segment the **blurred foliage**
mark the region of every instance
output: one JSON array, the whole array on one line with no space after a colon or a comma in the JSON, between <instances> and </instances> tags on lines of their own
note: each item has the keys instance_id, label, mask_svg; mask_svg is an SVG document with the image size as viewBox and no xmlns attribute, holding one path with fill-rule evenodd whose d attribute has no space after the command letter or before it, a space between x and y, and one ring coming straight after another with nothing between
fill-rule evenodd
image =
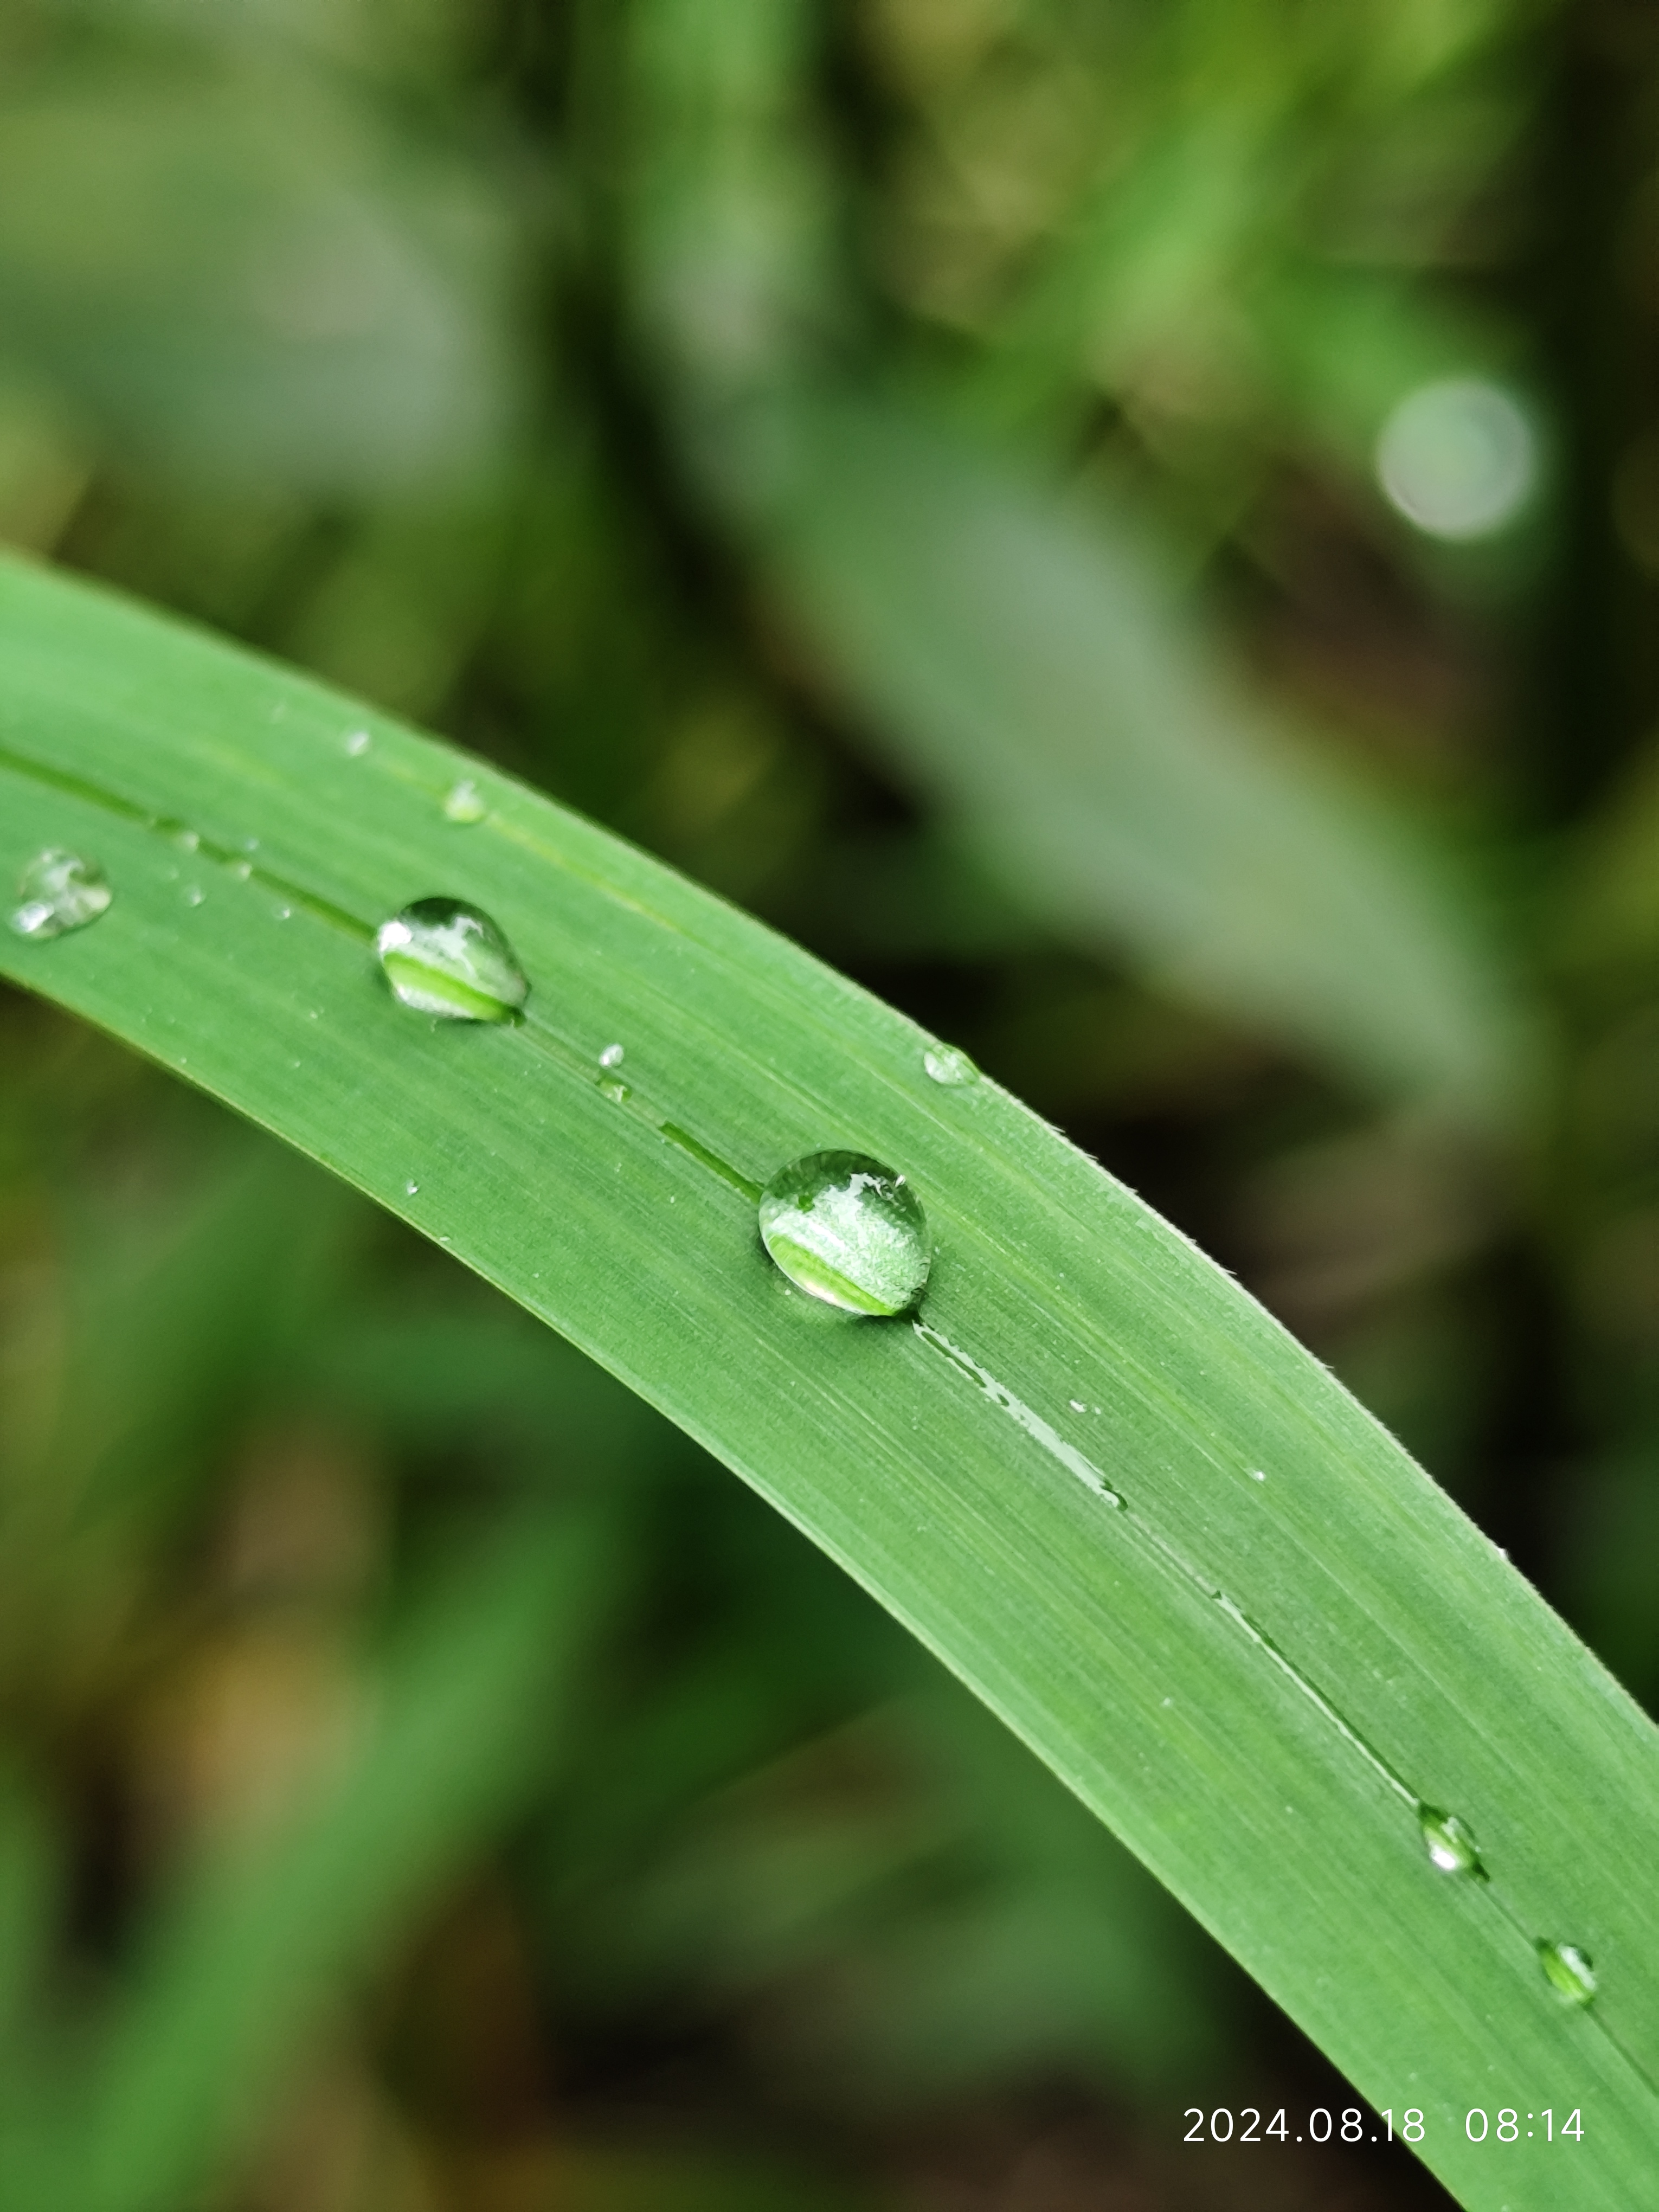
<instances>
[{"instance_id":1,"label":"blurred foliage","mask_svg":"<svg viewBox=\"0 0 1659 2212\"><path fill-rule=\"evenodd\" d=\"M444 728L745 902L949 1035L1218 1253L1416 1449L1643 1698L1659 1693L1659 33L1637 0L18 0L0 21L0 531ZM0 1010L0 2203L346 2211L1243 2203L1243 2166L1176 2156L1185 2104L1339 2100L1340 2089L1094 1823L787 1528L583 1363L341 1194L58 1019L13 999ZM1424 535L1378 489L1375 442L1399 400L1445 375L1498 380L1534 425L1540 484L1509 528L1463 544ZM1413 2169L1331 2154L1275 2167L1276 2205L1436 2202Z\"/></svg>"}]
</instances>

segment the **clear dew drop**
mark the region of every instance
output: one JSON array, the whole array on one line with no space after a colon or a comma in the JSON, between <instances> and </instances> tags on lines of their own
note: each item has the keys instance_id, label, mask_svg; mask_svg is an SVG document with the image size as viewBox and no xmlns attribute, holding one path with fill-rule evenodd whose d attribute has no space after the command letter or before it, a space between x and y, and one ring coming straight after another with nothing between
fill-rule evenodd
<instances>
[{"instance_id":1,"label":"clear dew drop","mask_svg":"<svg viewBox=\"0 0 1659 2212\"><path fill-rule=\"evenodd\" d=\"M487 803L471 778L463 778L454 782L444 799L442 811L447 820L455 824L471 825L483 819L488 811Z\"/></svg>"},{"instance_id":2,"label":"clear dew drop","mask_svg":"<svg viewBox=\"0 0 1659 2212\"><path fill-rule=\"evenodd\" d=\"M185 902L192 907L198 907L204 903L206 894L200 886L193 884L187 887L184 893Z\"/></svg>"},{"instance_id":3,"label":"clear dew drop","mask_svg":"<svg viewBox=\"0 0 1659 2212\"><path fill-rule=\"evenodd\" d=\"M113 895L100 866L63 848L47 848L34 856L26 866L18 881L19 902L9 916L10 927L21 936L36 941L46 941L91 924L108 909Z\"/></svg>"},{"instance_id":4,"label":"clear dew drop","mask_svg":"<svg viewBox=\"0 0 1659 2212\"><path fill-rule=\"evenodd\" d=\"M343 739L343 749L349 757L360 757L370 749L373 740L370 733L367 731L360 729L348 733Z\"/></svg>"},{"instance_id":5,"label":"clear dew drop","mask_svg":"<svg viewBox=\"0 0 1659 2212\"><path fill-rule=\"evenodd\" d=\"M1425 1804L1419 1808L1420 1831L1431 1863L1443 1873L1468 1875L1480 1881L1486 1878L1473 1833L1461 1818Z\"/></svg>"},{"instance_id":6,"label":"clear dew drop","mask_svg":"<svg viewBox=\"0 0 1659 2212\"><path fill-rule=\"evenodd\" d=\"M1537 1954L1544 1972L1551 1985L1565 1998L1577 2005L1588 2005L1595 1995L1597 1985L1590 1959L1573 1944L1545 1940L1536 1944Z\"/></svg>"},{"instance_id":7,"label":"clear dew drop","mask_svg":"<svg viewBox=\"0 0 1659 2212\"><path fill-rule=\"evenodd\" d=\"M420 1187L417 1182L411 1180L407 1180L404 1185L404 1195L411 1196L417 1194Z\"/></svg>"},{"instance_id":8,"label":"clear dew drop","mask_svg":"<svg viewBox=\"0 0 1659 2212\"><path fill-rule=\"evenodd\" d=\"M1085 1401L1075 1400L1069 1400L1068 1403L1070 1409L1075 1413L1084 1413L1088 1409Z\"/></svg>"},{"instance_id":9,"label":"clear dew drop","mask_svg":"<svg viewBox=\"0 0 1659 2212\"><path fill-rule=\"evenodd\" d=\"M625 1056L625 1048L620 1042L611 1042L604 1048L599 1056L599 1065L605 1069L614 1068L621 1065Z\"/></svg>"},{"instance_id":10,"label":"clear dew drop","mask_svg":"<svg viewBox=\"0 0 1659 2212\"><path fill-rule=\"evenodd\" d=\"M229 872L236 880L245 882L251 878L252 872L252 863L245 859L232 862Z\"/></svg>"},{"instance_id":11,"label":"clear dew drop","mask_svg":"<svg viewBox=\"0 0 1659 2212\"><path fill-rule=\"evenodd\" d=\"M512 1021L528 995L529 983L500 927L482 910L452 897L436 896L417 900L380 926L374 946L392 990L400 1002L417 1012L445 1018L493 1023Z\"/></svg>"},{"instance_id":12,"label":"clear dew drop","mask_svg":"<svg viewBox=\"0 0 1659 2212\"><path fill-rule=\"evenodd\" d=\"M831 1150L799 1158L776 1172L762 1194L758 1211L760 1234L769 1255L788 1279L810 1295L852 1313L886 1316L907 1313L916 1304L927 1279L931 1255L925 1215L920 1201L902 1176L866 1155Z\"/></svg>"},{"instance_id":13,"label":"clear dew drop","mask_svg":"<svg viewBox=\"0 0 1659 2212\"><path fill-rule=\"evenodd\" d=\"M937 1043L926 1048L922 1056L924 1070L932 1080L944 1085L956 1087L969 1085L978 1081L980 1073L975 1063L966 1053L953 1046Z\"/></svg>"}]
</instances>

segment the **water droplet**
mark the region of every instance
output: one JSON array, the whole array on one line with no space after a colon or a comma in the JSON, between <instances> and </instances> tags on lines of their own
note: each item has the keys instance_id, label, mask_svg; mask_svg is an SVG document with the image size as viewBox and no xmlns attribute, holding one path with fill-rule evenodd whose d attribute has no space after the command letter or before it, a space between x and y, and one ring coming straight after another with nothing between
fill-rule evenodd
<instances>
[{"instance_id":1,"label":"water droplet","mask_svg":"<svg viewBox=\"0 0 1659 2212\"><path fill-rule=\"evenodd\" d=\"M185 828L176 831L172 841L178 848L188 853L193 853L198 850L200 843L199 833L191 829Z\"/></svg>"},{"instance_id":2,"label":"water droplet","mask_svg":"<svg viewBox=\"0 0 1659 2212\"><path fill-rule=\"evenodd\" d=\"M292 908L287 906L280 906L275 911L275 918L281 921L284 921L292 917Z\"/></svg>"},{"instance_id":3,"label":"water droplet","mask_svg":"<svg viewBox=\"0 0 1659 2212\"><path fill-rule=\"evenodd\" d=\"M447 820L456 824L471 825L483 819L488 811L487 803L471 778L463 778L453 784L443 802L443 813Z\"/></svg>"},{"instance_id":4,"label":"water droplet","mask_svg":"<svg viewBox=\"0 0 1659 2212\"><path fill-rule=\"evenodd\" d=\"M1580 1949L1571 1943L1540 1941L1535 1948L1546 1977L1561 1996L1577 2004L1588 2005L1595 1996L1597 1985L1590 1959Z\"/></svg>"},{"instance_id":5,"label":"water droplet","mask_svg":"<svg viewBox=\"0 0 1659 2212\"><path fill-rule=\"evenodd\" d=\"M630 1086L618 1077L603 1073L598 1079L598 1086L602 1095L613 1103L624 1104L632 1095Z\"/></svg>"},{"instance_id":6,"label":"water droplet","mask_svg":"<svg viewBox=\"0 0 1659 2212\"><path fill-rule=\"evenodd\" d=\"M364 730L360 729L347 734L343 740L343 749L348 755L354 757L361 757L369 750L373 741L370 733Z\"/></svg>"},{"instance_id":7,"label":"water droplet","mask_svg":"<svg viewBox=\"0 0 1659 2212\"><path fill-rule=\"evenodd\" d=\"M1249 1470L1249 1479L1264 1483L1267 1478L1264 1470Z\"/></svg>"},{"instance_id":8,"label":"water droplet","mask_svg":"<svg viewBox=\"0 0 1659 2212\"><path fill-rule=\"evenodd\" d=\"M1069 1400L1068 1403L1071 1410L1077 1413L1085 1413L1087 1409L1085 1401Z\"/></svg>"},{"instance_id":9,"label":"water droplet","mask_svg":"<svg viewBox=\"0 0 1659 2212\"><path fill-rule=\"evenodd\" d=\"M1467 1825L1457 1816L1425 1804L1419 1807L1421 1833L1432 1864L1442 1872L1469 1875L1480 1881L1486 1878L1475 1841Z\"/></svg>"},{"instance_id":10,"label":"water droplet","mask_svg":"<svg viewBox=\"0 0 1659 2212\"><path fill-rule=\"evenodd\" d=\"M242 840L243 850L251 854L259 850L260 840L257 835L249 835Z\"/></svg>"},{"instance_id":11,"label":"water droplet","mask_svg":"<svg viewBox=\"0 0 1659 2212\"><path fill-rule=\"evenodd\" d=\"M417 1194L419 1189L419 1183L412 1179L405 1182L404 1191L406 1195L412 1196Z\"/></svg>"},{"instance_id":12,"label":"water droplet","mask_svg":"<svg viewBox=\"0 0 1659 2212\"><path fill-rule=\"evenodd\" d=\"M957 1047L936 1043L926 1048L923 1054L923 1064L926 1073L935 1082L947 1086L962 1087L979 1081L979 1070L970 1057Z\"/></svg>"},{"instance_id":13,"label":"water droplet","mask_svg":"<svg viewBox=\"0 0 1659 2212\"><path fill-rule=\"evenodd\" d=\"M612 1042L603 1048L599 1056L599 1064L602 1067L613 1068L620 1065L625 1057L624 1047L620 1042Z\"/></svg>"},{"instance_id":14,"label":"water droplet","mask_svg":"<svg viewBox=\"0 0 1659 2212\"><path fill-rule=\"evenodd\" d=\"M246 860L234 861L231 866L230 872L236 880L246 882L251 878L252 872L252 863Z\"/></svg>"},{"instance_id":15,"label":"water droplet","mask_svg":"<svg viewBox=\"0 0 1659 2212\"><path fill-rule=\"evenodd\" d=\"M191 907L198 907L204 902L205 893L199 886L192 884L187 887L184 894L185 902Z\"/></svg>"},{"instance_id":16,"label":"water droplet","mask_svg":"<svg viewBox=\"0 0 1659 2212\"><path fill-rule=\"evenodd\" d=\"M492 919L477 908L453 898L439 896L417 900L380 926L375 939L376 950L392 990L402 1003L416 1011L443 1018L485 1022L512 1020L528 994L529 984L507 939Z\"/></svg>"},{"instance_id":17,"label":"water droplet","mask_svg":"<svg viewBox=\"0 0 1659 2212\"><path fill-rule=\"evenodd\" d=\"M768 1253L784 1274L807 1293L846 1310L871 1316L905 1313L917 1303L927 1278L931 1258L924 1209L902 1177L867 1155L833 1151L806 1155L780 1170L765 1187L759 1202L759 1231Z\"/></svg>"},{"instance_id":18,"label":"water droplet","mask_svg":"<svg viewBox=\"0 0 1659 2212\"><path fill-rule=\"evenodd\" d=\"M20 936L44 942L88 925L107 910L113 896L100 866L62 848L47 848L34 856L25 867L17 884L20 902L9 916L10 926Z\"/></svg>"}]
</instances>

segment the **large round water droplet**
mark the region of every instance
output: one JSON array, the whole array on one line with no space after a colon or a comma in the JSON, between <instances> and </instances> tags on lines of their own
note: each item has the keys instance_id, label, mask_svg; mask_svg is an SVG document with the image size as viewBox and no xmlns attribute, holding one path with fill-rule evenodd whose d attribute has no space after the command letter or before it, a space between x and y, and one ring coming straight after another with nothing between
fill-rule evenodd
<instances>
[{"instance_id":1,"label":"large round water droplet","mask_svg":"<svg viewBox=\"0 0 1659 2212\"><path fill-rule=\"evenodd\" d=\"M453 898L435 896L416 901L380 927L374 945L393 992L402 1003L421 1012L444 1018L487 1022L512 1020L527 997L529 984L505 936L492 919L478 908Z\"/></svg>"},{"instance_id":2,"label":"large round water droplet","mask_svg":"<svg viewBox=\"0 0 1659 2212\"><path fill-rule=\"evenodd\" d=\"M777 1171L762 1194L758 1210L760 1233L769 1256L791 1280L812 1296L850 1312L869 1316L892 1316L907 1312L916 1304L927 1279L931 1256L924 1209L903 1177L869 1156L832 1150L805 1156Z\"/></svg>"},{"instance_id":3,"label":"large round water droplet","mask_svg":"<svg viewBox=\"0 0 1659 2212\"><path fill-rule=\"evenodd\" d=\"M47 940L87 926L107 911L113 895L100 866L62 848L48 848L35 855L24 868L17 885L20 902L9 917L11 928L22 937L39 941Z\"/></svg>"},{"instance_id":4,"label":"large round water droplet","mask_svg":"<svg viewBox=\"0 0 1659 2212\"><path fill-rule=\"evenodd\" d=\"M1486 1879L1473 1834L1460 1818L1425 1804L1419 1808L1421 1832L1431 1863L1443 1872L1469 1875L1479 1880Z\"/></svg>"},{"instance_id":5,"label":"large round water droplet","mask_svg":"<svg viewBox=\"0 0 1659 2212\"><path fill-rule=\"evenodd\" d=\"M1588 2005L1596 1992L1596 1980L1589 1957L1572 1944L1540 1940L1536 1948L1539 1958L1547 1979L1559 1993L1576 2004Z\"/></svg>"},{"instance_id":6,"label":"large round water droplet","mask_svg":"<svg viewBox=\"0 0 1659 2212\"><path fill-rule=\"evenodd\" d=\"M936 1043L926 1048L923 1054L923 1064L926 1073L935 1082L946 1086L959 1087L972 1085L979 1080L979 1070L969 1055L957 1047Z\"/></svg>"}]
</instances>

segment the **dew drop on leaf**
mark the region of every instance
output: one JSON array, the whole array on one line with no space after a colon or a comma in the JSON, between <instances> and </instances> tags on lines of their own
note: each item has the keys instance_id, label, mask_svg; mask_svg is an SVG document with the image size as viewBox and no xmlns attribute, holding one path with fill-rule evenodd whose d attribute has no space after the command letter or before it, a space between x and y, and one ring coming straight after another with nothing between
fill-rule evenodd
<instances>
[{"instance_id":1,"label":"dew drop on leaf","mask_svg":"<svg viewBox=\"0 0 1659 2212\"><path fill-rule=\"evenodd\" d=\"M62 848L48 848L37 854L25 866L18 883L19 903L9 916L10 927L21 936L43 942L89 925L107 910L113 895L100 866Z\"/></svg>"},{"instance_id":2,"label":"dew drop on leaf","mask_svg":"<svg viewBox=\"0 0 1659 2212\"><path fill-rule=\"evenodd\" d=\"M445 817L451 823L464 825L473 824L483 819L488 811L487 804L474 781L468 777L455 781L445 797L442 809Z\"/></svg>"},{"instance_id":3,"label":"dew drop on leaf","mask_svg":"<svg viewBox=\"0 0 1659 2212\"><path fill-rule=\"evenodd\" d=\"M780 1170L764 1188L758 1206L760 1233L769 1256L789 1279L813 1297L851 1312L869 1316L893 1316L907 1312L916 1304L927 1279L931 1255L923 1207L902 1176L866 1155L832 1150L805 1156Z\"/></svg>"},{"instance_id":4,"label":"dew drop on leaf","mask_svg":"<svg viewBox=\"0 0 1659 2212\"><path fill-rule=\"evenodd\" d=\"M529 983L499 926L482 910L452 897L434 896L416 901L379 927L374 946L392 990L401 1003L418 1012L446 1018L498 1023L513 1019L528 995Z\"/></svg>"},{"instance_id":5,"label":"dew drop on leaf","mask_svg":"<svg viewBox=\"0 0 1659 2212\"><path fill-rule=\"evenodd\" d=\"M1437 1869L1450 1874L1466 1874L1480 1880L1486 1879L1475 1841L1467 1825L1457 1816L1423 1804L1419 1808L1421 1833L1431 1861Z\"/></svg>"},{"instance_id":6,"label":"dew drop on leaf","mask_svg":"<svg viewBox=\"0 0 1659 2212\"><path fill-rule=\"evenodd\" d=\"M1553 1988L1564 1997L1578 2005L1589 2005L1596 1992L1596 1980L1589 1957L1571 1943L1540 1941L1535 1948L1545 1974Z\"/></svg>"},{"instance_id":7,"label":"dew drop on leaf","mask_svg":"<svg viewBox=\"0 0 1659 2212\"><path fill-rule=\"evenodd\" d=\"M935 1082L946 1086L963 1087L979 1081L979 1070L970 1057L958 1048L936 1043L926 1048L923 1054L923 1066L927 1076Z\"/></svg>"},{"instance_id":8,"label":"dew drop on leaf","mask_svg":"<svg viewBox=\"0 0 1659 2212\"><path fill-rule=\"evenodd\" d=\"M624 1104L632 1095L630 1086L620 1078L608 1073L602 1073L598 1079L598 1086L602 1095L613 1103Z\"/></svg>"},{"instance_id":9,"label":"dew drop on leaf","mask_svg":"<svg viewBox=\"0 0 1659 2212\"><path fill-rule=\"evenodd\" d=\"M360 757L369 750L373 742L371 735L368 731L359 729L348 733L343 740L343 749L348 755L354 757Z\"/></svg>"},{"instance_id":10,"label":"dew drop on leaf","mask_svg":"<svg viewBox=\"0 0 1659 2212\"><path fill-rule=\"evenodd\" d=\"M605 1046L599 1055L599 1064L602 1067L609 1069L620 1066L625 1056L624 1048L620 1042L612 1042Z\"/></svg>"}]
</instances>

